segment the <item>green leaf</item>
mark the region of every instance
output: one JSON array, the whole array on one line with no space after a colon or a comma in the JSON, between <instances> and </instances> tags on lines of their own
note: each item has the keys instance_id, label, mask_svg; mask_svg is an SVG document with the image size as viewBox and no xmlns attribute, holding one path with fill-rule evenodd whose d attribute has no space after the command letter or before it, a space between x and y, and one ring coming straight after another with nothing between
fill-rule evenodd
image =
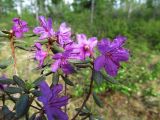
<instances>
[{"instance_id":1,"label":"green leaf","mask_svg":"<svg viewBox=\"0 0 160 120\"><path fill-rule=\"evenodd\" d=\"M0 63L0 68L2 69L6 69L8 66L9 65L3 64Z\"/></svg>"},{"instance_id":2,"label":"green leaf","mask_svg":"<svg viewBox=\"0 0 160 120\"><path fill-rule=\"evenodd\" d=\"M8 36L7 33L6 35L4 31L0 31L0 37L4 37L8 38Z\"/></svg>"},{"instance_id":3,"label":"green leaf","mask_svg":"<svg viewBox=\"0 0 160 120\"><path fill-rule=\"evenodd\" d=\"M85 109L83 109L82 108L81 113L89 113L89 111ZM79 108L74 109L77 111L78 111L81 109Z\"/></svg>"},{"instance_id":4,"label":"green leaf","mask_svg":"<svg viewBox=\"0 0 160 120\"><path fill-rule=\"evenodd\" d=\"M2 69L6 69L12 62L13 61L12 58L8 58L8 59L1 60L0 63L0 68Z\"/></svg>"},{"instance_id":5,"label":"green leaf","mask_svg":"<svg viewBox=\"0 0 160 120\"><path fill-rule=\"evenodd\" d=\"M66 77L62 76L62 77L64 81L67 85L74 86L73 82L71 81Z\"/></svg>"},{"instance_id":6,"label":"green leaf","mask_svg":"<svg viewBox=\"0 0 160 120\"><path fill-rule=\"evenodd\" d=\"M77 60L69 60L70 63L77 64L86 64L91 63L91 60L83 60L85 61Z\"/></svg>"},{"instance_id":7,"label":"green leaf","mask_svg":"<svg viewBox=\"0 0 160 120\"><path fill-rule=\"evenodd\" d=\"M107 82L114 83L112 84L117 84L118 82L118 81L114 79L114 78L109 76L105 74L100 71L99 71L98 75L99 73L101 77Z\"/></svg>"},{"instance_id":8,"label":"green leaf","mask_svg":"<svg viewBox=\"0 0 160 120\"><path fill-rule=\"evenodd\" d=\"M87 68L92 66L89 64L73 64L78 68Z\"/></svg>"},{"instance_id":9,"label":"green leaf","mask_svg":"<svg viewBox=\"0 0 160 120\"><path fill-rule=\"evenodd\" d=\"M1 30L3 31L0 31L1 32L4 34L10 34L10 31L5 30Z\"/></svg>"},{"instance_id":10,"label":"green leaf","mask_svg":"<svg viewBox=\"0 0 160 120\"><path fill-rule=\"evenodd\" d=\"M59 80L59 75L56 71L56 73L53 73L52 80L53 85L54 85L58 84Z\"/></svg>"},{"instance_id":11,"label":"green leaf","mask_svg":"<svg viewBox=\"0 0 160 120\"><path fill-rule=\"evenodd\" d=\"M91 113L85 113L81 112L80 114L79 112L79 116L86 116L90 114Z\"/></svg>"},{"instance_id":12,"label":"green leaf","mask_svg":"<svg viewBox=\"0 0 160 120\"><path fill-rule=\"evenodd\" d=\"M52 52L54 53L63 52L64 50L56 45L57 44L53 44L51 48Z\"/></svg>"},{"instance_id":13,"label":"green leaf","mask_svg":"<svg viewBox=\"0 0 160 120\"><path fill-rule=\"evenodd\" d=\"M36 86L38 86L40 82L46 79L46 77L44 76L42 76L38 78L32 83Z\"/></svg>"},{"instance_id":14,"label":"green leaf","mask_svg":"<svg viewBox=\"0 0 160 120\"><path fill-rule=\"evenodd\" d=\"M24 88L25 88L25 83L22 79L15 75L14 74L13 79L18 86Z\"/></svg>"},{"instance_id":15,"label":"green leaf","mask_svg":"<svg viewBox=\"0 0 160 120\"><path fill-rule=\"evenodd\" d=\"M100 71L93 70L93 78L95 82L99 85L101 85L105 79L106 82L114 83L114 84L119 82L117 81L113 78L109 76L108 76Z\"/></svg>"},{"instance_id":16,"label":"green leaf","mask_svg":"<svg viewBox=\"0 0 160 120\"><path fill-rule=\"evenodd\" d=\"M25 83L25 87L28 91L32 89L33 87L34 89L34 87L33 83L27 82Z\"/></svg>"},{"instance_id":17,"label":"green leaf","mask_svg":"<svg viewBox=\"0 0 160 120\"><path fill-rule=\"evenodd\" d=\"M4 120L10 120L14 119L15 113L14 113L8 109L8 107L6 105L2 107L2 109L3 115L0 116L0 118L3 116Z\"/></svg>"},{"instance_id":18,"label":"green leaf","mask_svg":"<svg viewBox=\"0 0 160 120\"><path fill-rule=\"evenodd\" d=\"M22 93L23 89L22 88L14 87L8 87L4 89L4 91L10 94Z\"/></svg>"},{"instance_id":19,"label":"green leaf","mask_svg":"<svg viewBox=\"0 0 160 120\"><path fill-rule=\"evenodd\" d=\"M16 103L16 116L19 118L25 115L25 113L26 115L29 109L29 95L27 94L23 94L25 95L22 95Z\"/></svg>"},{"instance_id":20,"label":"green leaf","mask_svg":"<svg viewBox=\"0 0 160 120\"><path fill-rule=\"evenodd\" d=\"M111 82L109 83L117 84L119 82L116 80L112 77L108 76L104 74L103 74L105 78L106 82Z\"/></svg>"},{"instance_id":21,"label":"green leaf","mask_svg":"<svg viewBox=\"0 0 160 120\"><path fill-rule=\"evenodd\" d=\"M100 71L97 71L93 70L93 80L99 85L101 85L104 79L104 77Z\"/></svg>"},{"instance_id":22,"label":"green leaf","mask_svg":"<svg viewBox=\"0 0 160 120\"><path fill-rule=\"evenodd\" d=\"M38 90L34 90L30 92L32 93L32 94L37 97L41 96L41 92Z\"/></svg>"},{"instance_id":23,"label":"green leaf","mask_svg":"<svg viewBox=\"0 0 160 120\"><path fill-rule=\"evenodd\" d=\"M0 78L0 84L14 84L14 81L12 79L4 78Z\"/></svg>"},{"instance_id":24,"label":"green leaf","mask_svg":"<svg viewBox=\"0 0 160 120\"><path fill-rule=\"evenodd\" d=\"M89 118L89 120L95 120L95 119L93 115L90 115Z\"/></svg>"},{"instance_id":25,"label":"green leaf","mask_svg":"<svg viewBox=\"0 0 160 120\"><path fill-rule=\"evenodd\" d=\"M93 98L95 102L98 106L102 108L103 106L103 104L99 97L97 96L95 92L93 92Z\"/></svg>"}]
</instances>

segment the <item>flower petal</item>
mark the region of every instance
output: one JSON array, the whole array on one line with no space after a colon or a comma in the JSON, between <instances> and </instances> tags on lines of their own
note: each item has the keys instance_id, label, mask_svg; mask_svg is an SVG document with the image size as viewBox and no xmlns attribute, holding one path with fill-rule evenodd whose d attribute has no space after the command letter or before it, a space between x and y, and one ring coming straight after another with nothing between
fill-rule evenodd
<instances>
[{"instance_id":1,"label":"flower petal","mask_svg":"<svg viewBox=\"0 0 160 120\"><path fill-rule=\"evenodd\" d=\"M56 72L60 66L60 64L61 60L57 60L52 64L51 68L52 72Z\"/></svg>"},{"instance_id":2,"label":"flower petal","mask_svg":"<svg viewBox=\"0 0 160 120\"><path fill-rule=\"evenodd\" d=\"M64 64L61 66L64 73L66 74L70 74L74 72L74 68L68 63L67 63L65 64Z\"/></svg>"},{"instance_id":3,"label":"flower petal","mask_svg":"<svg viewBox=\"0 0 160 120\"><path fill-rule=\"evenodd\" d=\"M40 43L36 42L34 45L37 49L41 50L42 49L42 45Z\"/></svg>"},{"instance_id":4,"label":"flower petal","mask_svg":"<svg viewBox=\"0 0 160 120\"><path fill-rule=\"evenodd\" d=\"M39 66L42 66L44 61L47 56L47 53L41 49L39 50L37 50L35 54L35 59L39 61Z\"/></svg>"},{"instance_id":5,"label":"flower petal","mask_svg":"<svg viewBox=\"0 0 160 120\"><path fill-rule=\"evenodd\" d=\"M60 108L66 105L67 105L68 101L68 97L66 96L62 96L64 97L56 98L53 103L52 105L51 103L51 107Z\"/></svg>"},{"instance_id":6,"label":"flower petal","mask_svg":"<svg viewBox=\"0 0 160 120\"><path fill-rule=\"evenodd\" d=\"M62 53L58 53L54 55L53 58L53 59L57 59L55 60L60 59L61 59L63 55Z\"/></svg>"},{"instance_id":7,"label":"flower petal","mask_svg":"<svg viewBox=\"0 0 160 120\"><path fill-rule=\"evenodd\" d=\"M109 39L103 38L98 44L98 48L101 53L104 54L110 50L110 47L111 43Z\"/></svg>"},{"instance_id":8,"label":"flower petal","mask_svg":"<svg viewBox=\"0 0 160 120\"><path fill-rule=\"evenodd\" d=\"M43 82L40 82L39 87L41 92L43 96L47 96L52 93L51 92L50 88L46 82L45 81L41 81Z\"/></svg>"},{"instance_id":9,"label":"flower petal","mask_svg":"<svg viewBox=\"0 0 160 120\"><path fill-rule=\"evenodd\" d=\"M34 28L33 32L36 34L41 34L45 31L43 27L37 27L35 28Z\"/></svg>"},{"instance_id":10,"label":"flower petal","mask_svg":"<svg viewBox=\"0 0 160 120\"><path fill-rule=\"evenodd\" d=\"M103 67L104 67L105 63L105 56L102 55L102 56L97 57L95 61L94 62L94 68L97 72L98 71Z\"/></svg>"},{"instance_id":11,"label":"flower petal","mask_svg":"<svg viewBox=\"0 0 160 120\"><path fill-rule=\"evenodd\" d=\"M72 42L71 37L70 39L71 35L71 28L67 26L67 25L65 22L61 24L58 32L57 31L58 38L58 42L63 48L64 46L65 45Z\"/></svg>"},{"instance_id":12,"label":"flower petal","mask_svg":"<svg viewBox=\"0 0 160 120\"><path fill-rule=\"evenodd\" d=\"M76 36L78 43L79 44L86 44L87 42L87 38L85 34L79 34Z\"/></svg>"},{"instance_id":13,"label":"flower petal","mask_svg":"<svg viewBox=\"0 0 160 120\"><path fill-rule=\"evenodd\" d=\"M88 42L91 49L92 49L97 45L97 41L98 42L96 37L92 37L88 39Z\"/></svg>"},{"instance_id":14,"label":"flower petal","mask_svg":"<svg viewBox=\"0 0 160 120\"><path fill-rule=\"evenodd\" d=\"M39 16L40 25L44 27L47 26L47 22L44 16Z\"/></svg>"},{"instance_id":15,"label":"flower petal","mask_svg":"<svg viewBox=\"0 0 160 120\"><path fill-rule=\"evenodd\" d=\"M113 76L113 77L117 75L118 69L119 68L118 64L114 62L108 57L106 57L105 62L105 69L107 73L111 76Z\"/></svg>"},{"instance_id":16,"label":"flower petal","mask_svg":"<svg viewBox=\"0 0 160 120\"><path fill-rule=\"evenodd\" d=\"M47 39L49 37L48 32L43 32L39 38L41 40Z\"/></svg>"},{"instance_id":17,"label":"flower petal","mask_svg":"<svg viewBox=\"0 0 160 120\"><path fill-rule=\"evenodd\" d=\"M19 38L23 37L23 33L21 32L15 32L15 36L18 38Z\"/></svg>"},{"instance_id":18,"label":"flower petal","mask_svg":"<svg viewBox=\"0 0 160 120\"><path fill-rule=\"evenodd\" d=\"M118 47L122 47L127 39L126 37L122 36L118 36L114 39L113 43Z\"/></svg>"},{"instance_id":19,"label":"flower petal","mask_svg":"<svg viewBox=\"0 0 160 120\"><path fill-rule=\"evenodd\" d=\"M62 84L57 84L59 85L54 85L51 90L53 95L53 97L57 97L59 93L63 90L63 88Z\"/></svg>"},{"instance_id":20,"label":"flower petal","mask_svg":"<svg viewBox=\"0 0 160 120\"><path fill-rule=\"evenodd\" d=\"M52 108L46 108L45 111L47 112L45 112L47 115L48 120L56 120L53 115L53 111Z\"/></svg>"},{"instance_id":21,"label":"flower petal","mask_svg":"<svg viewBox=\"0 0 160 120\"><path fill-rule=\"evenodd\" d=\"M48 28L52 29L52 19L50 18L48 18L48 22L47 25L48 23Z\"/></svg>"},{"instance_id":22,"label":"flower petal","mask_svg":"<svg viewBox=\"0 0 160 120\"><path fill-rule=\"evenodd\" d=\"M29 30L29 28L27 27L23 27L22 30L24 32L28 32Z\"/></svg>"},{"instance_id":23,"label":"flower petal","mask_svg":"<svg viewBox=\"0 0 160 120\"><path fill-rule=\"evenodd\" d=\"M112 54L113 59L115 59L117 61L128 61L129 57L129 51L123 48L120 48L122 49L118 49L115 53Z\"/></svg>"},{"instance_id":24,"label":"flower petal","mask_svg":"<svg viewBox=\"0 0 160 120\"><path fill-rule=\"evenodd\" d=\"M54 108L53 110L52 108L52 113L53 117L57 119L58 120L68 120L68 118L67 114L61 111L60 109ZM54 119L53 118L53 120L54 120Z\"/></svg>"}]
</instances>

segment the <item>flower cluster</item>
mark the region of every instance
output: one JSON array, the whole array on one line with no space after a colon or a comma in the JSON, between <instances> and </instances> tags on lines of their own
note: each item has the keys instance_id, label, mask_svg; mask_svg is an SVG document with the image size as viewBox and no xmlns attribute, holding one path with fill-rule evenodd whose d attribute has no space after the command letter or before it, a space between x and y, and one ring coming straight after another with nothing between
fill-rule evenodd
<instances>
[{"instance_id":1,"label":"flower cluster","mask_svg":"<svg viewBox=\"0 0 160 120\"><path fill-rule=\"evenodd\" d=\"M95 37L89 38L87 41L87 38L85 34L78 34L76 37L76 38L78 42L74 42L72 39L71 34L72 36L71 29L66 23L62 23L59 28L58 31L55 31L52 27L52 22L50 18L47 21L44 16L40 16L39 18L40 24L41 25L35 28L34 28L33 32L38 35L40 35L39 39L41 40L48 39L49 43L50 41L52 46L52 42L55 42L59 45L58 46L62 48L64 52L55 54L52 57L54 61L51 68L52 72L56 72L59 68L60 69L66 74L68 74L73 73L74 69L73 68L69 63L68 60L73 59L85 60L88 57L93 57L94 49L94 48L97 44L97 38ZM46 53L40 47L37 51L35 55L36 60L38 60L40 64L38 65L43 65L43 62L46 57ZM41 46L39 42L35 44L39 44L39 46Z\"/></svg>"},{"instance_id":2,"label":"flower cluster","mask_svg":"<svg viewBox=\"0 0 160 120\"><path fill-rule=\"evenodd\" d=\"M102 55L98 57L97 58L94 63L94 66L95 70L99 71L102 67L104 67L106 72L110 75L112 76L116 76L119 68L120 66L120 62L123 61L127 61L129 58L129 54L128 50L124 49L123 46L126 40L126 38L121 36L119 36L115 38L113 42L112 42L108 39L102 39L98 44L98 48Z\"/></svg>"},{"instance_id":3,"label":"flower cluster","mask_svg":"<svg viewBox=\"0 0 160 120\"><path fill-rule=\"evenodd\" d=\"M129 57L129 51L123 47L124 43L126 42L126 38L122 36L117 36L112 42L108 39L104 38L99 41L96 37L92 37L88 38L85 34L78 34L74 37L72 37L72 32L70 27L64 22L59 26L58 30L53 29L52 24L52 20L50 17L48 20L43 16L39 16L39 25L33 29L33 33L39 36L39 42L34 43L35 52L34 57L38 62L40 67L44 68L45 64L45 58L49 63L50 68L51 66L51 71L55 73L60 70L66 75L73 73L75 71L74 68L70 62L72 60L84 61L88 58L92 59L91 60L92 68L97 71L100 71L103 67L107 73L112 77L116 76L120 67L120 62L128 61ZM60 84L54 85L51 89L47 83L43 81L39 85L40 90L43 96L38 97L38 100L42 102L44 106L43 109L47 116L49 120L68 120L68 117L66 113L62 112L61 108L68 103L68 97L66 96L60 97L59 94L62 90L62 85ZM25 32L29 32L29 29L26 22L17 18L13 18L14 25L12 28L14 36L17 38L21 38ZM97 46L100 54L97 58L94 50ZM55 46L61 49L61 52L54 52L54 46ZM48 44L43 43L42 40L47 40ZM44 50L45 46L47 47L47 51ZM0 85L1 90L3 86ZM49 58L51 58L50 60L49 62ZM52 51L52 53L49 52Z\"/></svg>"},{"instance_id":4,"label":"flower cluster","mask_svg":"<svg viewBox=\"0 0 160 120\"><path fill-rule=\"evenodd\" d=\"M24 33L29 31L28 25L26 21L24 21L19 18L14 18L13 20L14 26L13 24L12 30L15 37L16 35L16 38L22 38Z\"/></svg>"},{"instance_id":5,"label":"flower cluster","mask_svg":"<svg viewBox=\"0 0 160 120\"><path fill-rule=\"evenodd\" d=\"M123 46L126 40L126 38L121 36L117 36L112 43L109 39L102 39L99 43L96 37L92 37L88 39L87 38L85 34L77 34L76 37L77 42L73 42L71 35L72 35L71 30L72 29L65 24L67 23L62 23L59 28L58 31L54 31L52 27L52 21L49 17L48 22L43 16L39 16L40 26L35 28L33 32L38 35L40 34L40 40L48 39L49 40L54 40L59 46L63 48L64 52L60 53L54 54L52 58L53 58L54 62L51 67L53 67L50 69L54 72L55 72L59 69L63 69L62 70L65 74L69 74L73 72L73 67L69 64L68 60L71 59L84 60L88 57L95 59L94 58L94 48L97 46L102 55L96 58L94 65L95 70L99 71L102 67L104 67L107 73L112 76L116 76L119 68L120 66L120 62L123 61L127 61L129 58L129 54L128 50L124 49ZM41 66L42 65L44 60L46 57L46 53L41 51L43 50L40 48L41 49L36 52L36 58L39 62Z\"/></svg>"},{"instance_id":6,"label":"flower cluster","mask_svg":"<svg viewBox=\"0 0 160 120\"><path fill-rule=\"evenodd\" d=\"M42 94L42 96L38 97L38 100L42 102L44 106L45 113L47 114L48 120L57 120L55 119L62 120L68 120L68 118L67 114L61 111L61 107L65 106L68 102L68 97L66 96L61 97L58 95L62 90L63 88L61 84L58 84L54 86L50 89L50 88L46 82L42 81L39 86L40 88L40 90Z\"/></svg>"},{"instance_id":7,"label":"flower cluster","mask_svg":"<svg viewBox=\"0 0 160 120\"><path fill-rule=\"evenodd\" d=\"M94 62L94 66L95 70L99 71L102 67L104 67L107 73L112 76L116 76L118 71L118 69L120 66L120 62L123 61L127 61L129 58L129 54L128 50L124 49L123 46L126 40L126 38L122 36L117 36L112 42L108 39L102 39L99 43L96 37L92 37L88 39L87 38L85 34L77 34L76 37L77 42L73 41L71 36L72 34L71 29L66 23L62 23L57 31L55 31L52 27L52 19L50 18L47 20L44 16L40 16L39 18L40 26L34 28L33 32L38 35L40 35L39 39L42 40L47 39L51 46L53 42L55 42L62 48L64 52L55 54L52 57L54 61L52 65L52 72L56 72L60 67L65 74L69 74L73 72L74 71L72 67L67 60L71 59L84 60L88 57L95 59L94 58L94 48L98 45L98 49L102 55L96 58ZM12 28L14 34L17 38L21 38L25 32L28 32L29 30L27 23L19 18L14 18L13 21L14 24ZM39 63L39 67L43 65L44 61L48 54L42 49L42 45L39 43L35 43L36 50L35 55L35 59L40 62Z\"/></svg>"}]
</instances>

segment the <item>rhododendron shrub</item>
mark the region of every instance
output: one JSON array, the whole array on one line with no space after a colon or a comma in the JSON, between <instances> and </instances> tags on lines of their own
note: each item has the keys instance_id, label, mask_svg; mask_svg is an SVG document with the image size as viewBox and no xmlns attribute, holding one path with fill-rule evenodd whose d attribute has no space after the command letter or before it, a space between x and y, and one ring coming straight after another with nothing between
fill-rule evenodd
<instances>
[{"instance_id":1,"label":"rhododendron shrub","mask_svg":"<svg viewBox=\"0 0 160 120\"><path fill-rule=\"evenodd\" d=\"M88 109L86 104L92 94L97 105L102 106L100 103L100 100L97 95L93 92L94 82L98 82L103 80L107 81L108 80L112 81L114 77L118 74L118 70L122 68L120 64L122 62L128 61L129 57L129 51L123 47L127 39L124 37L119 35L112 40L108 38L103 38L99 40L97 37L87 37L87 35L83 33L73 34L71 28L64 21L57 30L53 28L51 18L46 18L43 16L39 16L39 25L34 28L28 26L27 22L18 18L13 18L13 27L11 27L11 30L5 31L1 30L0 35L1 37L5 37L9 39L11 48L11 54L14 62L14 73L13 78L9 78L5 76L0 77L0 89L2 93L2 103L3 119L19 119L23 117L27 119L36 120L42 119L55 120L70 120L68 119L76 120L80 115L82 119L92 118L96 117ZM77 106L76 110L77 111L73 112L72 119L67 113L67 104L71 102L71 98L69 94L66 94L67 89L66 88L67 85L74 86L72 80L69 80L69 76L76 76L76 74L80 74L82 72L77 72L81 69L90 69L90 83L84 97L84 100L81 106ZM18 57L16 56L15 49L19 49L18 48L32 53L37 64L37 69L41 71L40 73L40 77L33 82L27 83L18 76L17 61ZM38 39L33 42L35 43L28 48L26 48L16 44L17 41L23 41L23 37L34 37ZM10 106L7 106L6 100L8 99L13 102L14 106L12 110L10 110ZM53 80L51 84L48 84L48 76L53 75ZM0 69L5 69L7 65L0 64ZM28 32L32 32L34 35L27 36ZM61 79L66 83L62 84ZM44 71L49 68L49 72ZM33 109L34 113L29 110Z\"/></svg>"}]
</instances>

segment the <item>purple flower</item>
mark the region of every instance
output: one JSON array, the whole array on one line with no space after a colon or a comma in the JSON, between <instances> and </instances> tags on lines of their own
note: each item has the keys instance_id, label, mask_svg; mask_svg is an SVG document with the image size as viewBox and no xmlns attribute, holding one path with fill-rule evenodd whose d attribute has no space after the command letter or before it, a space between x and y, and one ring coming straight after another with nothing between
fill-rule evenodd
<instances>
[{"instance_id":1,"label":"purple flower","mask_svg":"<svg viewBox=\"0 0 160 120\"><path fill-rule=\"evenodd\" d=\"M66 105L67 105L68 101L68 97L66 96L60 97L58 94L62 91L63 87L61 84L58 84L54 86L50 89L50 88L46 82L42 81L39 86L40 88L40 90L42 94L42 96L38 97L38 100L42 102L44 106L45 113L47 114L48 120L68 120L68 118L67 114L62 111L61 108L62 107Z\"/></svg>"},{"instance_id":2,"label":"purple flower","mask_svg":"<svg viewBox=\"0 0 160 120\"><path fill-rule=\"evenodd\" d=\"M124 49L123 46L126 40L126 38L121 36L119 36L115 38L113 42L111 42L107 39L102 39L98 44L98 48L102 55L96 58L96 60L94 62L94 66L95 70L99 71L102 67L104 67L107 73L112 76L116 76L119 68L120 66L120 62L123 61L127 61L129 58L129 54L128 50Z\"/></svg>"},{"instance_id":3,"label":"purple flower","mask_svg":"<svg viewBox=\"0 0 160 120\"><path fill-rule=\"evenodd\" d=\"M6 84L0 84L0 90L3 90L7 87L9 86ZM0 80L6 78L5 74L4 76L3 74L0 78Z\"/></svg>"},{"instance_id":4,"label":"purple flower","mask_svg":"<svg viewBox=\"0 0 160 120\"><path fill-rule=\"evenodd\" d=\"M55 34L55 33L52 27L52 21L49 17L48 21L46 20L44 16L41 16L39 17L40 25L41 26L34 28L33 32L38 35L40 34L40 35L39 39L42 40L53 37Z\"/></svg>"},{"instance_id":5,"label":"purple flower","mask_svg":"<svg viewBox=\"0 0 160 120\"><path fill-rule=\"evenodd\" d=\"M56 32L58 39L58 43L61 44L59 45L63 47L68 44L72 42L71 37L71 28L67 26L67 25L65 22L61 24L57 33Z\"/></svg>"},{"instance_id":6,"label":"purple flower","mask_svg":"<svg viewBox=\"0 0 160 120\"><path fill-rule=\"evenodd\" d=\"M35 58L38 62L39 60L39 66L42 66L44 61L47 56L47 52L43 51L42 47L40 43L35 43L35 46L37 50L36 50L35 54Z\"/></svg>"},{"instance_id":7,"label":"purple flower","mask_svg":"<svg viewBox=\"0 0 160 120\"><path fill-rule=\"evenodd\" d=\"M29 31L29 29L26 21L24 21L19 18L14 18L13 21L14 24L12 28L14 35L18 38L22 38L24 33Z\"/></svg>"},{"instance_id":8,"label":"purple flower","mask_svg":"<svg viewBox=\"0 0 160 120\"><path fill-rule=\"evenodd\" d=\"M73 42L71 43L66 45L64 48L65 51L68 51L68 57L69 59L73 59L82 60L82 56L80 55L81 51L77 43Z\"/></svg>"},{"instance_id":9,"label":"purple flower","mask_svg":"<svg viewBox=\"0 0 160 120\"><path fill-rule=\"evenodd\" d=\"M96 37L92 37L87 40L87 38L85 34L78 34L77 36L78 44L73 44L72 47L73 45L72 49L73 48L72 54L77 53L78 54L79 52L79 55L77 55L77 58L81 60L85 60L86 57L92 57L94 52L94 48L97 44L97 38Z\"/></svg>"},{"instance_id":10,"label":"purple flower","mask_svg":"<svg viewBox=\"0 0 160 120\"><path fill-rule=\"evenodd\" d=\"M74 71L73 67L69 64L68 60L70 53L70 51L66 51L62 53L58 53L53 56L53 59L55 59L55 61L52 65L52 71L55 72L60 68L61 68L64 73L67 74L73 73Z\"/></svg>"}]
</instances>

